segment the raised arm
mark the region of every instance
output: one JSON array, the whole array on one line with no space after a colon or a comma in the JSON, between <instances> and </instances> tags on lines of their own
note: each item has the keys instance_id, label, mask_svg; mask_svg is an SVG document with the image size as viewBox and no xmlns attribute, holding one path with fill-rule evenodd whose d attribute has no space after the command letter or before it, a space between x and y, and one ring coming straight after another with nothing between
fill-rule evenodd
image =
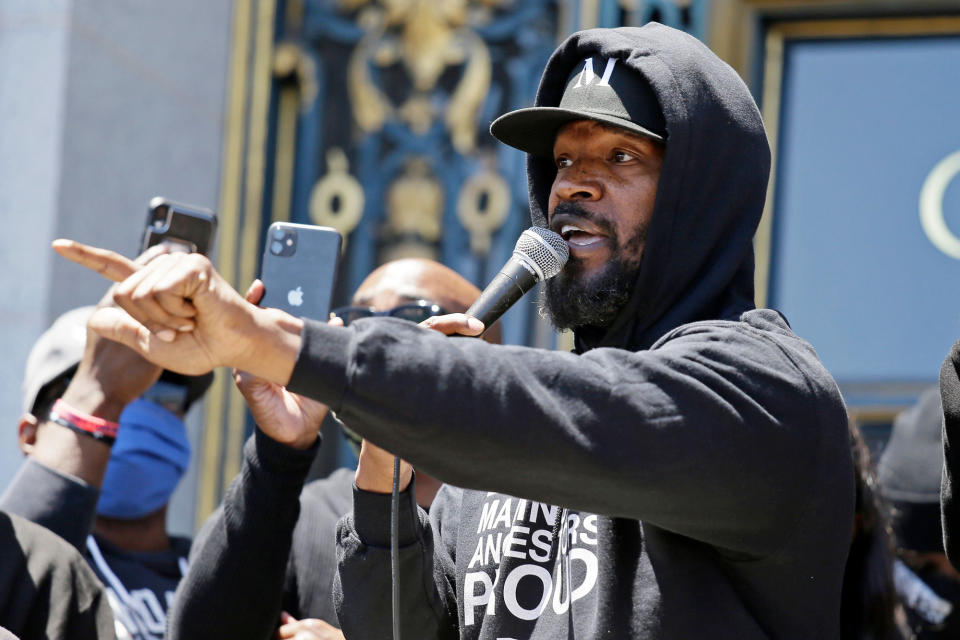
<instances>
[{"instance_id":1,"label":"raised arm","mask_svg":"<svg viewBox=\"0 0 960 640\"><path fill-rule=\"evenodd\" d=\"M345 332L306 321L300 357L288 387L324 399L353 430L445 482L468 488L496 491L601 514L641 519L707 542L745 551L770 550L804 514L811 486L819 486L830 469L850 466L845 434L828 432L845 424L839 393L810 350L783 330L784 345L763 331L733 323L695 326L647 352L600 348L582 355L486 344L478 340L450 339L395 320L385 319L352 323Z\"/></svg>"},{"instance_id":2,"label":"raised arm","mask_svg":"<svg viewBox=\"0 0 960 640\"><path fill-rule=\"evenodd\" d=\"M223 503L208 520L192 546L189 568L178 589L169 624L169 638L188 639L202 637L272 637L280 622L285 582L296 526L300 512L300 494L320 442L318 431L328 409L319 403L290 393L274 383L235 371L235 380L258 426L254 434L245 445L243 466L225 494ZM248 290L246 300L256 304L262 296L263 286L258 280ZM297 571L310 571L310 567L297 567Z\"/></svg>"},{"instance_id":3,"label":"raised arm","mask_svg":"<svg viewBox=\"0 0 960 640\"><path fill-rule=\"evenodd\" d=\"M432 504L430 517L414 502L415 489L412 482L408 489L400 494L399 545L399 580L401 636L426 640L452 640L458 637L458 617L454 582L456 537L460 503L460 490L444 485ZM354 510L344 517L338 525L338 572L335 584L335 595L338 617L346 638L371 640L392 637L390 514L390 496L354 489Z\"/></svg>"},{"instance_id":4,"label":"raised arm","mask_svg":"<svg viewBox=\"0 0 960 640\"><path fill-rule=\"evenodd\" d=\"M92 529L99 495L111 449L105 442L80 433L51 420L45 414L36 416L35 439L27 445L29 456L0 500L0 507L45 526L80 549ZM162 370L123 344L101 338L88 329L82 358L61 398L69 407L79 413L116 423L127 405L146 391L159 377ZM167 250L159 245L133 262L128 261L116 267L132 272ZM100 302L98 309L112 307L112 288Z\"/></svg>"},{"instance_id":5,"label":"raised arm","mask_svg":"<svg viewBox=\"0 0 960 640\"><path fill-rule=\"evenodd\" d=\"M295 525L300 511L299 495L318 446L317 442L305 450L299 450L277 443L258 429L244 447L244 459L240 474L233 480L224 497L222 504L207 521L192 545L188 570L180 584L169 616L168 637L172 640L211 637L228 637L271 638L279 625L286 574Z\"/></svg>"},{"instance_id":6,"label":"raised arm","mask_svg":"<svg viewBox=\"0 0 960 640\"><path fill-rule=\"evenodd\" d=\"M582 355L491 345L472 340L453 339L392 319L359 321L344 329L300 320L249 305L220 278L204 258L192 255L160 258L123 282L114 298L128 313L96 314L90 321L98 332L128 344L164 366L199 372L221 364L240 366L327 404L355 431L442 480L463 487L499 491L602 514L646 520L670 530L729 549L754 553L774 550L812 508L816 494L803 487L853 492L842 398L810 347L794 336L774 312L755 313L753 322L699 323L678 331L647 352L599 348ZM174 323L162 314L189 313L192 325L169 329Z\"/></svg>"}]
</instances>

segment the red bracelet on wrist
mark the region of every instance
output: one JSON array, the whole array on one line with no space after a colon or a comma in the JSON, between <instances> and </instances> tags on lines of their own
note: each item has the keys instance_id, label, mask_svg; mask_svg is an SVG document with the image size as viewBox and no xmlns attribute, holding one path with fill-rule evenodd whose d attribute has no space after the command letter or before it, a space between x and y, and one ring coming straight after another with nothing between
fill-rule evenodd
<instances>
[{"instance_id":1,"label":"red bracelet on wrist","mask_svg":"<svg viewBox=\"0 0 960 640\"><path fill-rule=\"evenodd\" d=\"M113 445L119 428L119 424L81 412L73 408L61 399L57 399L49 413L49 420L70 429L93 438L108 445Z\"/></svg>"}]
</instances>

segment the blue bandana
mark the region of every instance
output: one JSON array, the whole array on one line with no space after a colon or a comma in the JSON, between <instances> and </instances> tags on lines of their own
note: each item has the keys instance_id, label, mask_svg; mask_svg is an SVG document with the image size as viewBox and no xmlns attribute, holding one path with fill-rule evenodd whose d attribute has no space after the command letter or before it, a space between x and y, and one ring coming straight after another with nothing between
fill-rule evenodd
<instances>
[{"instance_id":1,"label":"blue bandana","mask_svg":"<svg viewBox=\"0 0 960 640\"><path fill-rule=\"evenodd\" d=\"M139 399L128 405L119 420L120 427L107 467L98 505L98 515L121 519L136 519L155 512L167 503L188 465L190 457L190 445L184 423L172 412L150 401Z\"/></svg>"}]
</instances>

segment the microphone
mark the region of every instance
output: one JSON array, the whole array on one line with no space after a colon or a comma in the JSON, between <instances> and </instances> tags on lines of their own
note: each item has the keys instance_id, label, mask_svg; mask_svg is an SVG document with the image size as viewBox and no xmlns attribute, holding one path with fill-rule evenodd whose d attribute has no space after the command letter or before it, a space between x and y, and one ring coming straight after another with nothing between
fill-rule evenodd
<instances>
[{"instance_id":1,"label":"microphone","mask_svg":"<svg viewBox=\"0 0 960 640\"><path fill-rule=\"evenodd\" d=\"M569 256L569 247L560 235L542 227L531 227L523 232L517 242L512 256L483 291L480 296L465 313L478 319L485 324L484 332L508 309L538 282L553 277L561 271Z\"/></svg>"}]
</instances>

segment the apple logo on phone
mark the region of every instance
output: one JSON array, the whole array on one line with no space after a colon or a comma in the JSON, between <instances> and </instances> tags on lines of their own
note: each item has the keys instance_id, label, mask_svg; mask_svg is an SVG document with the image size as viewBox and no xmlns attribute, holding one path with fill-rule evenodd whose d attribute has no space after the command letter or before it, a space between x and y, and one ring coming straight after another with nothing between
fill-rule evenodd
<instances>
[{"instance_id":1,"label":"apple logo on phone","mask_svg":"<svg viewBox=\"0 0 960 640\"><path fill-rule=\"evenodd\" d=\"M297 288L288 292L287 297L288 302L291 306L300 307L303 303L303 294L302 289L299 285Z\"/></svg>"}]
</instances>

